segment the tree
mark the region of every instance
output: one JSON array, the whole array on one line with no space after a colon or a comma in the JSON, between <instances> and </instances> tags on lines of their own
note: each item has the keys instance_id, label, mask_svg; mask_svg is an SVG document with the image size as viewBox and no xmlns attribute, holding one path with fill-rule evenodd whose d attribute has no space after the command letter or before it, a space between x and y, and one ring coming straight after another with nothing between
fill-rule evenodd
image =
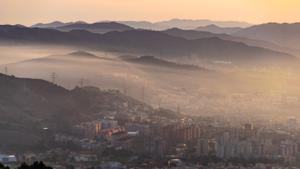
<instances>
[{"instance_id":1,"label":"tree","mask_svg":"<svg viewBox=\"0 0 300 169\"><path fill-rule=\"evenodd\" d=\"M26 163L22 163L20 167L16 168L19 169L52 169L52 167L50 167L46 166L43 162L35 162L31 165L27 165Z\"/></svg>"},{"instance_id":2,"label":"tree","mask_svg":"<svg viewBox=\"0 0 300 169\"><path fill-rule=\"evenodd\" d=\"M11 169L9 167L5 166L4 165L0 163L0 169Z\"/></svg>"}]
</instances>

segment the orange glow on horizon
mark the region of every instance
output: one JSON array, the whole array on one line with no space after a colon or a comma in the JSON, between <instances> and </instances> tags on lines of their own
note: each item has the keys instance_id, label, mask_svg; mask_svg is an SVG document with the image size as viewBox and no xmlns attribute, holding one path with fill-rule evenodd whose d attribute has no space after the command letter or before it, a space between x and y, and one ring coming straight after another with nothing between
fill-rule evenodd
<instances>
[{"instance_id":1,"label":"orange glow on horizon","mask_svg":"<svg viewBox=\"0 0 300 169\"><path fill-rule=\"evenodd\" d=\"M157 21L175 18L200 19L223 20L231 20L244 21L252 23L275 22L295 22L300 21L300 10L297 9L300 5L300 0L213 0L83 0L25 0L0 0L0 24L14 24L19 23L28 25L39 22L48 22L56 20L65 21L73 21L82 20L90 22L94 22L104 20L142 20Z\"/></svg>"}]
</instances>

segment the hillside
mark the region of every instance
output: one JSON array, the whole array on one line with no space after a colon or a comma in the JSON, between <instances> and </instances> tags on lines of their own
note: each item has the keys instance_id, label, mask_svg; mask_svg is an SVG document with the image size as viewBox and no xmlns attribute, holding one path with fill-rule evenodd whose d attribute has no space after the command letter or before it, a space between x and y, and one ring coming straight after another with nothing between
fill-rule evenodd
<instances>
[{"instance_id":1,"label":"hillside","mask_svg":"<svg viewBox=\"0 0 300 169\"><path fill-rule=\"evenodd\" d=\"M127 62L138 64L147 65L157 66L160 67L173 69L198 71L203 71L208 69L201 68L197 66L184 64L178 64L173 62L167 61L157 58L153 56L140 56L142 57L135 58L121 57L121 59Z\"/></svg>"},{"instance_id":2,"label":"hillside","mask_svg":"<svg viewBox=\"0 0 300 169\"><path fill-rule=\"evenodd\" d=\"M42 129L46 127L57 133L71 133L70 129L74 124L78 124L80 122L92 120L104 115L108 112L115 112L128 115L142 112L149 113L155 113L156 111L151 107L130 97L124 95L117 91L103 91L93 87L76 88L72 90L69 90L43 80L19 78L0 74L0 92L1 96L0 101L0 137L3 138L10 137L5 140L0 139L0 145L7 144L10 146L20 146L24 143L17 143L14 141L14 145L12 145L6 141L10 138L16 138L20 137L25 139L34 138L38 139L41 135ZM30 133L30 135L25 135L22 133ZM31 143L26 142L26 146ZM34 144L33 139L31 144Z\"/></svg>"},{"instance_id":3,"label":"hillside","mask_svg":"<svg viewBox=\"0 0 300 169\"><path fill-rule=\"evenodd\" d=\"M34 64L35 65L44 64L49 65L54 64L54 65L51 66L55 66L55 64L67 64L68 63L70 64L75 63L79 63L83 64L86 62L91 62L99 60L108 60L108 58L98 57L98 56L88 52L84 51L76 51L66 54L59 54L42 57L31 59L26 60L15 63L8 64L8 66L18 66L22 65L23 68L24 66L24 64L31 64L31 66L27 66L27 69L30 70Z\"/></svg>"}]
</instances>

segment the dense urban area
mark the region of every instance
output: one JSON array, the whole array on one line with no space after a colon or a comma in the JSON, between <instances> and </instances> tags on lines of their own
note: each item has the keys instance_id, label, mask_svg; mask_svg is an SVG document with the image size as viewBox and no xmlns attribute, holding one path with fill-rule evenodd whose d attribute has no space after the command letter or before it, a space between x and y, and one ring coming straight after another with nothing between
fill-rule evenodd
<instances>
[{"instance_id":1,"label":"dense urban area","mask_svg":"<svg viewBox=\"0 0 300 169\"><path fill-rule=\"evenodd\" d=\"M155 168L174 167L197 168L275 168L284 168L288 165L297 167L299 165L300 151L300 139L299 126L296 118L291 117L283 121L257 120L245 121L242 117L234 116L229 117L215 116L208 117L188 116L164 110L165 114L142 113L137 111L135 107L128 107L127 112L120 115L119 112L106 112L105 116L75 125L70 130L70 135L52 132L51 128L43 128L44 136L41 145L45 148L45 152L29 152L12 154L0 154L0 162L12 166L16 166L23 162L32 163L36 161L42 161L55 168ZM123 106L127 106L125 102Z\"/></svg>"}]
</instances>

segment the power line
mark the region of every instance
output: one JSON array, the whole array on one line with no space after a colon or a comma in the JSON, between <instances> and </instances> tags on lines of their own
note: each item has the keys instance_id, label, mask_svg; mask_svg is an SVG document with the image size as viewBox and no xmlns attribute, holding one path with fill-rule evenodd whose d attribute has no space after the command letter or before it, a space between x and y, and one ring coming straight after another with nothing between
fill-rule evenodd
<instances>
[{"instance_id":1,"label":"power line","mask_svg":"<svg viewBox=\"0 0 300 169\"><path fill-rule=\"evenodd\" d=\"M79 87L81 87L88 86L90 82L89 79L87 79L81 78L79 81Z\"/></svg>"}]
</instances>

